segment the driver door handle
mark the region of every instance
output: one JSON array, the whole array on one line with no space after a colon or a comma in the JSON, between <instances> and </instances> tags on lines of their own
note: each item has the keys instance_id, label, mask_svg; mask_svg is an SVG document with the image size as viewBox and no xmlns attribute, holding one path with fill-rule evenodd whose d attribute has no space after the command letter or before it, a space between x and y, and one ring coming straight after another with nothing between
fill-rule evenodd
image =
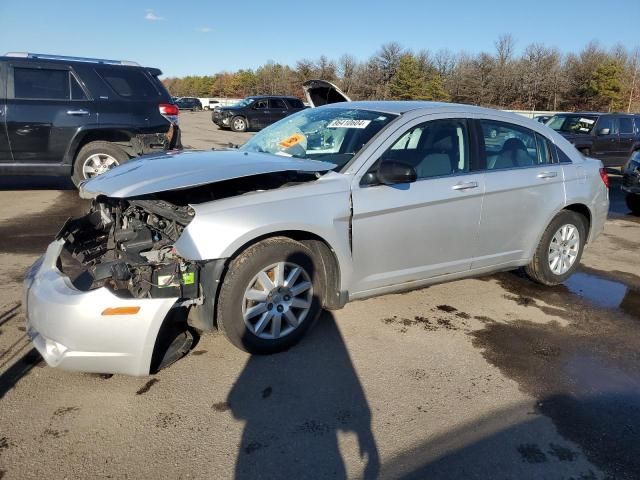
<instances>
[{"instance_id":1,"label":"driver door handle","mask_svg":"<svg viewBox=\"0 0 640 480\"><path fill-rule=\"evenodd\" d=\"M538 173L537 178L544 179L552 178L557 177L557 172L543 172L539 174Z\"/></svg>"},{"instance_id":2,"label":"driver door handle","mask_svg":"<svg viewBox=\"0 0 640 480\"><path fill-rule=\"evenodd\" d=\"M471 182L462 182L458 183L452 187L452 190L462 191L470 189L473 189L478 187L478 182L473 181Z\"/></svg>"}]
</instances>

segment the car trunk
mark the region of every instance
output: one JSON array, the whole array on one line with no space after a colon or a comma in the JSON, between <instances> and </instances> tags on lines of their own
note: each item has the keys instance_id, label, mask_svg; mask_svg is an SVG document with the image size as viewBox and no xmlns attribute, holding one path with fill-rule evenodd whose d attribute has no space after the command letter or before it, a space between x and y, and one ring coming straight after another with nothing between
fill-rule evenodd
<instances>
[{"instance_id":1,"label":"car trunk","mask_svg":"<svg viewBox=\"0 0 640 480\"><path fill-rule=\"evenodd\" d=\"M343 102L349 102L352 100L335 85L329 81L321 80L309 80L302 85L308 102L312 107L317 107L329 104Z\"/></svg>"}]
</instances>

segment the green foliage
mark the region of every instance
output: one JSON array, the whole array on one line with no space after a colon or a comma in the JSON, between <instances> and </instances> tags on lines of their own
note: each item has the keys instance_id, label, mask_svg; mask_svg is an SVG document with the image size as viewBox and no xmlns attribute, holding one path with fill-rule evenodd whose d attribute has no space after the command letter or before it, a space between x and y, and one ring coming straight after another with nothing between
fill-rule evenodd
<instances>
[{"instance_id":1,"label":"green foliage","mask_svg":"<svg viewBox=\"0 0 640 480\"><path fill-rule=\"evenodd\" d=\"M509 35L504 35L495 43L496 53L481 52L473 55L442 50L432 53L425 49L413 54L395 42L385 44L369 58L360 62L348 54L336 61L324 56L314 59L301 59L292 67L270 61L254 70L245 68L234 72L222 72L206 76L191 76L163 79L165 85L173 96L225 97L238 98L258 94L278 94L295 95L303 99L302 82L311 79L333 80L353 99L417 99L461 102L511 109L574 110L617 110L628 107L631 111L640 111L640 80L637 73L639 67L640 51L630 52L621 45L607 52L594 42L589 43L580 52L563 55L559 50L539 44L532 44L525 47L519 57L514 56L514 39Z\"/></svg>"},{"instance_id":2,"label":"green foliage","mask_svg":"<svg viewBox=\"0 0 640 480\"><path fill-rule=\"evenodd\" d=\"M613 60L609 60L597 67L589 84L589 89L600 105L604 106L610 111L619 110L622 106L622 93L623 89L622 82L623 69L619 63Z\"/></svg>"}]
</instances>

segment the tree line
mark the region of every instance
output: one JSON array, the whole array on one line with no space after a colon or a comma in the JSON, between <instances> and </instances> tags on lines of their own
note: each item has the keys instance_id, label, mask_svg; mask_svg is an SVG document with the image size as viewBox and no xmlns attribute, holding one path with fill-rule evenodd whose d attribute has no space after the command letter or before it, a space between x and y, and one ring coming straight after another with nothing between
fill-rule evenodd
<instances>
[{"instance_id":1,"label":"tree line","mask_svg":"<svg viewBox=\"0 0 640 480\"><path fill-rule=\"evenodd\" d=\"M630 50L619 44L608 51L595 42L588 43L580 52L563 54L558 49L533 42L516 55L514 38L508 34L499 37L495 42L493 51L472 54L444 49L433 52L425 49L415 52L404 48L397 42L386 43L367 60L361 61L347 53L335 60L322 55L317 59L300 59L293 67L270 61L255 69L243 69L233 72L222 72L207 76L191 76L163 79L165 85L174 96L221 97L238 98L259 94L283 94L303 97L302 83L313 78L333 81L354 100L375 99L415 99L447 101L510 109L569 111L640 111L640 48Z\"/></svg>"}]
</instances>

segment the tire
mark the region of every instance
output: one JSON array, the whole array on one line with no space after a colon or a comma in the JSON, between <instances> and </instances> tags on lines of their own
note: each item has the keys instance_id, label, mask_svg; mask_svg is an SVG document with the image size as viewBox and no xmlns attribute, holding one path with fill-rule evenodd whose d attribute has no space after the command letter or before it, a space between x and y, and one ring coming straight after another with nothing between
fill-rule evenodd
<instances>
[{"instance_id":1,"label":"tire","mask_svg":"<svg viewBox=\"0 0 640 480\"><path fill-rule=\"evenodd\" d=\"M312 325L320 313L324 281L319 263L310 249L301 243L285 237L274 237L251 246L231 262L222 284L218 299L217 312L218 327L231 343L242 350L255 354L270 354L289 349L298 342ZM296 267L300 270L290 286L278 281L277 267L285 265L281 278L286 280ZM263 285L258 279L263 273L272 284ZM280 330L276 329L280 318ZM291 314L296 321L292 323Z\"/></svg>"},{"instance_id":2,"label":"tire","mask_svg":"<svg viewBox=\"0 0 640 480\"><path fill-rule=\"evenodd\" d=\"M129 156L124 150L110 142L102 141L95 141L86 144L79 150L74 160L72 178L73 183L77 186L83 181L94 176L96 176L112 168L129 160ZM90 168L92 164L99 165L92 160L92 157L96 158L105 157L111 158L106 162L112 162L103 171L97 172L92 175L87 172L85 168Z\"/></svg>"},{"instance_id":3,"label":"tire","mask_svg":"<svg viewBox=\"0 0 640 480\"><path fill-rule=\"evenodd\" d=\"M230 123L230 128L235 132L246 132L248 128L248 123L245 117L240 116L237 116L233 117Z\"/></svg>"},{"instance_id":4,"label":"tire","mask_svg":"<svg viewBox=\"0 0 640 480\"><path fill-rule=\"evenodd\" d=\"M563 210L556 215L544 232L530 264L525 267L525 272L530 279L543 285L550 286L558 285L568 279L578 267L583 251L587 233L585 217L573 211ZM573 227L577 236L577 243L572 242L573 232L569 229L569 245L555 243L558 247L558 259L552 270L552 242L558 234L562 239L561 229L568 226ZM562 262L564 257L570 263L565 271L561 263L558 268L558 262ZM574 253L563 257L562 251L569 251ZM570 247L575 244L575 250Z\"/></svg>"},{"instance_id":5,"label":"tire","mask_svg":"<svg viewBox=\"0 0 640 480\"><path fill-rule=\"evenodd\" d=\"M640 194L635 194L629 193L626 197L626 202L627 206L631 211L634 215L640 215Z\"/></svg>"}]
</instances>

